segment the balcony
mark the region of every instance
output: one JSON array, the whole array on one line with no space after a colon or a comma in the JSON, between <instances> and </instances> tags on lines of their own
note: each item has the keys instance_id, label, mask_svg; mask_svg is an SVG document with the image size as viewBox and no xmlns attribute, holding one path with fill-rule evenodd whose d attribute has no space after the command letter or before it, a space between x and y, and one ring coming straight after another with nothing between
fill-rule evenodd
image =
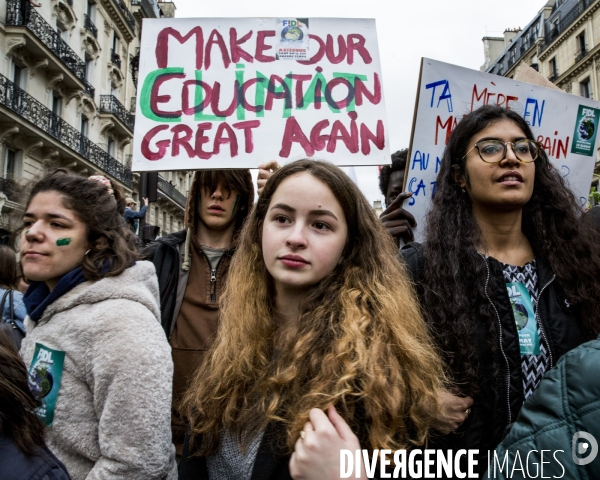
<instances>
[{"instance_id":1,"label":"balcony","mask_svg":"<svg viewBox=\"0 0 600 480\"><path fill-rule=\"evenodd\" d=\"M166 195L172 200L184 209L185 209L186 205L186 196L180 192L171 184L159 175L158 178L158 188L162 193Z\"/></svg>"},{"instance_id":2,"label":"balcony","mask_svg":"<svg viewBox=\"0 0 600 480\"><path fill-rule=\"evenodd\" d=\"M143 18L160 18L160 11L156 2L156 0L132 0L131 3L132 7L140 7L140 10L134 10L134 16L137 12L141 12L141 15L137 15Z\"/></svg>"},{"instance_id":3,"label":"balcony","mask_svg":"<svg viewBox=\"0 0 600 480\"><path fill-rule=\"evenodd\" d=\"M24 46L34 59L39 59L36 64L45 66L47 70L57 76L62 75L62 81L69 89L78 90L86 90L85 77L85 63L74 51L28 2L23 2L19 0L8 0L7 5L6 28L7 44L12 43L18 46Z\"/></svg>"},{"instance_id":4,"label":"balcony","mask_svg":"<svg viewBox=\"0 0 600 480\"><path fill-rule=\"evenodd\" d=\"M87 14L84 14L84 28L90 32L97 40L98 36L98 32L97 28L93 22L91 20Z\"/></svg>"},{"instance_id":5,"label":"balcony","mask_svg":"<svg viewBox=\"0 0 600 480\"><path fill-rule=\"evenodd\" d=\"M559 76L558 71L554 71L548 76L548 80L551 82L555 82L558 78Z\"/></svg>"},{"instance_id":6,"label":"balcony","mask_svg":"<svg viewBox=\"0 0 600 480\"><path fill-rule=\"evenodd\" d=\"M575 59L575 63L577 63L585 57L589 52L589 50L587 50L587 46L583 46L576 54Z\"/></svg>"},{"instance_id":7,"label":"balcony","mask_svg":"<svg viewBox=\"0 0 600 480\"><path fill-rule=\"evenodd\" d=\"M120 55L113 49L111 49L111 62L118 67L119 71L121 68L121 66L122 64Z\"/></svg>"},{"instance_id":8,"label":"balcony","mask_svg":"<svg viewBox=\"0 0 600 480\"><path fill-rule=\"evenodd\" d=\"M95 88L86 80L84 80L85 87L85 91L94 101L95 97Z\"/></svg>"},{"instance_id":9,"label":"balcony","mask_svg":"<svg viewBox=\"0 0 600 480\"><path fill-rule=\"evenodd\" d=\"M128 134L130 137L133 132L135 120L135 116L130 113L118 100L117 98L112 95L100 95L100 106L99 110L101 114L109 114L113 115L129 130Z\"/></svg>"},{"instance_id":10,"label":"balcony","mask_svg":"<svg viewBox=\"0 0 600 480\"><path fill-rule=\"evenodd\" d=\"M132 41L135 35L135 28L136 24L135 19L123 1L124 0L100 0L100 2L109 14L126 41L128 43Z\"/></svg>"},{"instance_id":11,"label":"balcony","mask_svg":"<svg viewBox=\"0 0 600 480\"><path fill-rule=\"evenodd\" d=\"M15 113L20 117L32 124L34 132L39 135L39 130L56 140L84 159L129 187L133 187L133 179L132 172L65 121L2 75L0 75L0 105Z\"/></svg>"},{"instance_id":12,"label":"balcony","mask_svg":"<svg viewBox=\"0 0 600 480\"><path fill-rule=\"evenodd\" d=\"M545 37L544 49L548 48L552 42L558 38L560 34L566 31L570 25L574 23L577 19L590 5L597 0L579 0L570 10L560 14L561 16L559 21L553 23L553 27L548 32Z\"/></svg>"}]
</instances>

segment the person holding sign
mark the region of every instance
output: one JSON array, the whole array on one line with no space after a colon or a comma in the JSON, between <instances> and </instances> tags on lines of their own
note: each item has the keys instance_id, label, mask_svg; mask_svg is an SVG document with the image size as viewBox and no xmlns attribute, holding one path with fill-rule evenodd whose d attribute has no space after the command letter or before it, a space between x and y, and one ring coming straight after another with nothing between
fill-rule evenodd
<instances>
[{"instance_id":1,"label":"person holding sign","mask_svg":"<svg viewBox=\"0 0 600 480\"><path fill-rule=\"evenodd\" d=\"M186 430L186 423L177 410L189 383L204 356L216 337L219 325L219 303L222 291L227 281L230 263L235 254L240 232L247 216L253 205L254 193L250 171L246 169L200 170L194 174L186 204L185 228L181 231L162 237L142 252L143 257L153 262L157 273L161 303L161 322L171 348L174 367L173 384L172 423L173 441L177 450L177 454L181 456Z\"/></svg>"},{"instance_id":2,"label":"person holding sign","mask_svg":"<svg viewBox=\"0 0 600 480\"><path fill-rule=\"evenodd\" d=\"M169 346L159 322L158 287L154 266L148 262L136 262L135 237L121 218L125 200L122 191L105 178L91 180L59 170L36 183L26 204L20 248L23 273L31 282L24 298L28 313L25 323L27 334L22 343L21 354L29 372L29 386L40 403L35 412L47 427L47 445L67 468L73 480L97 479L159 480L176 478L175 450L171 441L170 414L173 367Z\"/></svg>"},{"instance_id":3,"label":"person holding sign","mask_svg":"<svg viewBox=\"0 0 600 480\"><path fill-rule=\"evenodd\" d=\"M403 201L412 196L412 193L403 192L408 150L404 149L393 154L391 166L386 165L381 168L379 176L379 184L381 192L385 199L386 210L380 215L380 219L386 229L394 239L398 246L401 239L405 244L414 240L413 228L417 225L413 215L402 208Z\"/></svg>"},{"instance_id":4,"label":"person holding sign","mask_svg":"<svg viewBox=\"0 0 600 480\"><path fill-rule=\"evenodd\" d=\"M404 267L395 259L396 248L357 186L339 168L327 163L300 159L275 171L266 183L257 204L246 223L223 296L219 334L187 392L182 409L191 423L179 471L180 479L259 478L264 480L297 478L323 480L340 478L340 449L381 448L396 450L423 443L438 409L439 393L443 388L443 373ZM366 478L365 465L358 464L362 478Z\"/></svg>"},{"instance_id":5,"label":"person holding sign","mask_svg":"<svg viewBox=\"0 0 600 480\"><path fill-rule=\"evenodd\" d=\"M424 312L456 385L455 395L457 402L468 396L474 397L472 408L465 411L466 419L457 432L435 440L430 448L479 449L479 468L482 474L487 464L487 453L499 443L508 427L515 421L524 402L536 388L545 372L554 366L562 355L600 333L600 253L589 230L583 227L579 219L581 211L576 200L548 159L547 154L535 140L528 124L515 112L494 106L484 106L465 116L453 130L443 155L432 205L428 214L424 244L409 244L401 250L420 292Z\"/></svg>"}]
</instances>

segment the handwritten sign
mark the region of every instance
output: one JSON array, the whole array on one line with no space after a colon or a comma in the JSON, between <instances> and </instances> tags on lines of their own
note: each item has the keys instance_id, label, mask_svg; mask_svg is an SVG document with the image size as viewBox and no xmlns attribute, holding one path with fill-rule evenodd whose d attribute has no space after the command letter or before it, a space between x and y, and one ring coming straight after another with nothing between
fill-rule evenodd
<instances>
[{"instance_id":1,"label":"handwritten sign","mask_svg":"<svg viewBox=\"0 0 600 480\"><path fill-rule=\"evenodd\" d=\"M370 19L294 18L215 18L187 19L144 19L141 50L133 156L133 171L187 170L223 168L251 168L272 159L284 164L296 159L309 157L331 161L339 165L373 165L389 163L389 149L375 21Z\"/></svg>"},{"instance_id":2,"label":"handwritten sign","mask_svg":"<svg viewBox=\"0 0 600 480\"><path fill-rule=\"evenodd\" d=\"M537 141L541 143L554 167L561 173L583 207L586 203L596 159L597 141L597 132L600 122L600 102L550 89L429 59L423 58L409 156L405 178L405 189L413 194L404 207L414 215L420 226L415 232L415 239L422 240L424 220L436 187L436 180L445 146L453 129L464 116L481 106L490 104L504 107L519 113L530 126Z\"/></svg>"}]
</instances>

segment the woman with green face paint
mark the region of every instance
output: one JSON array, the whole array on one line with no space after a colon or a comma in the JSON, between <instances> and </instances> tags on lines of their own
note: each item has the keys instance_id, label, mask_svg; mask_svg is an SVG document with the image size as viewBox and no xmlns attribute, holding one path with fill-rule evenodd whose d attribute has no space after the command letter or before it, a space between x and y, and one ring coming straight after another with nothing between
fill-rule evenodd
<instances>
[{"instance_id":1,"label":"woman with green face paint","mask_svg":"<svg viewBox=\"0 0 600 480\"><path fill-rule=\"evenodd\" d=\"M42 404L35 412L46 426L53 426L47 432L48 446L66 466L73 479L95 478L144 480L176 478L174 451L171 441L170 422L171 385L173 369L169 346L159 324L158 287L153 265L148 262L137 261L134 237L124 222L121 214L125 201L124 194L104 177L89 179L57 171L35 184L25 209L20 249L23 273L31 282L24 298L28 313L25 325L28 334L22 345L21 354L28 368L30 387ZM122 354L128 351L136 352L123 365Z\"/></svg>"}]
</instances>

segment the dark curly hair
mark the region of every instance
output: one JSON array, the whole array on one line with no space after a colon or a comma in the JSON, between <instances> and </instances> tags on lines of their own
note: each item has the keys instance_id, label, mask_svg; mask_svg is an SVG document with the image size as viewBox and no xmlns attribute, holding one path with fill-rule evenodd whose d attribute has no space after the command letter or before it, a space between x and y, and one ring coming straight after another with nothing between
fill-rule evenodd
<instances>
[{"instance_id":1,"label":"dark curly hair","mask_svg":"<svg viewBox=\"0 0 600 480\"><path fill-rule=\"evenodd\" d=\"M135 261L138 257L134 235L124 222L122 214L125 207L125 197L121 189L113 182L114 196L109 194L107 186L82 176L70 174L65 169L59 169L39 180L33 187L27 201L27 208L35 195L42 192L54 191L60 194L65 207L74 211L77 217L86 225L88 242L95 245L90 253L84 256L81 266L85 277L89 280L97 280L104 277L115 276L119 275Z\"/></svg>"},{"instance_id":2,"label":"dark curly hair","mask_svg":"<svg viewBox=\"0 0 600 480\"><path fill-rule=\"evenodd\" d=\"M0 434L7 437L13 441L22 453L29 455L33 455L37 447L44 446L44 427L36 415L35 410L42 403L34 397L28 385L28 374L27 369L20 356L12 335L10 326L6 324L0 324Z\"/></svg>"},{"instance_id":3,"label":"dark curly hair","mask_svg":"<svg viewBox=\"0 0 600 480\"><path fill-rule=\"evenodd\" d=\"M405 171L408 153L408 149L404 149L398 151L391 155L392 162L391 165L386 165L381 168L379 175L379 187L381 192L384 197L386 197L389 180L392 173L396 171Z\"/></svg>"},{"instance_id":4,"label":"dark curly hair","mask_svg":"<svg viewBox=\"0 0 600 480\"><path fill-rule=\"evenodd\" d=\"M456 382L466 384L467 394L476 392L476 375L475 327L480 321L488 324L490 349L495 352L498 334L494 314L484 293L485 264L475 247L480 243L481 231L473 213L470 197L462 192L453 175L455 169L465 174L465 155L474 135L496 122L509 119L520 128L528 139L534 139L531 129L521 116L512 111L494 106L484 106L465 116L454 129L444 152L437 180L437 191L428 214L425 240L423 278L424 292L423 305L431 324L435 325L434 335ZM571 305L576 305L581 313L580 327L588 339L596 338L600 330L600 253L590 229L580 221L581 211L574 196L556 170L551 167L543 148L535 162L534 188L531 199L523 206L522 229L537 254L547 261Z\"/></svg>"}]
</instances>

